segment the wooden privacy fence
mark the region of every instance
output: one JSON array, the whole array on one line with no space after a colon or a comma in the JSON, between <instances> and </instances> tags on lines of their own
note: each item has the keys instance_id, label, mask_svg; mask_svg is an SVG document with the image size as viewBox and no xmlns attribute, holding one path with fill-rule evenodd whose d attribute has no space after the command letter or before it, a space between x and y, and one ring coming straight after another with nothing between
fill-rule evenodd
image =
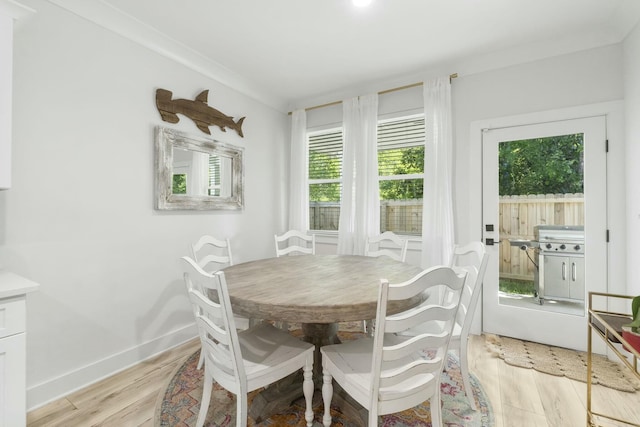
<instances>
[{"instance_id":1,"label":"wooden privacy fence","mask_svg":"<svg viewBox=\"0 0 640 427\"><path fill-rule=\"evenodd\" d=\"M574 194L559 194L512 196L504 196L499 198L499 217L500 263L500 277L506 279L533 280L535 266L527 256L527 252L522 250L517 246L511 246L510 240L534 240L534 226L539 225L584 225L584 196L581 192ZM536 261L533 250L528 250L528 254Z\"/></svg>"},{"instance_id":2,"label":"wooden privacy fence","mask_svg":"<svg viewBox=\"0 0 640 427\"><path fill-rule=\"evenodd\" d=\"M514 196L504 196L499 198L499 222L498 226L500 245L500 278L523 280L533 280L535 266L527 256L527 252L523 251L517 246L511 246L510 240L534 240L534 225L584 225L584 194L578 194L557 194ZM381 201L381 231L392 231L396 233L421 234L423 202L421 198L413 200L393 200ZM310 227L314 230L338 230L340 206L335 202L310 202ZM533 250L528 250L529 255L535 260Z\"/></svg>"},{"instance_id":3,"label":"wooden privacy fence","mask_svg":"<svg viewBox=\"0 0 640 427\"><path fill-rule=\"evenodd\" d=\"M411 200L382 200L380 213L381 221L381 231L392 231L396 233L417 234L421 234L422 230L422 216L423 204L422 199L415 199ZM338 202L310 202L310 228L313 230L338 230L340 206Z\"/></svg>"}]
</instances>

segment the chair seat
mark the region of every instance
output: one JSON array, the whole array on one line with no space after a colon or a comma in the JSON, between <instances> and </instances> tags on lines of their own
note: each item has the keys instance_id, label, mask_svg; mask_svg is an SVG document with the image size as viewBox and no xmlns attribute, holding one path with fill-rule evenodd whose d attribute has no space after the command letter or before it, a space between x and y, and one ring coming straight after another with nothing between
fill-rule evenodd
<instances>
[{"instance_id":1,"label":"chair seat","mask_svg":"<svg viewBox=\"0 0 640 427\"><path fill-rule=\"evenodd\" d=\"M367 337L340 344L320 347L323 355L323 364L329 363L335 366L333 377L348 393L352 397L361 404L369 399L372 381L372 374L371 370L373 350L373 338ZM379 401L388 401L402 399L416 393L416 387L421 387L428 391L435 386L434 377L431 373L412 376L408 379L389 388L379 388ZM406 365L409 361L425 359L417 352L410 357L405 357L385 367L393 369L394 365L401 366ZM389 346L406 341L408 338L398 336L391 334L385 334L384 345ZM344 381L345 377L349 377L349 381Z\"/></svg>"},{"instance_id":2,"label":"chair seat","mask_svg":"<svg viewBox=\"0 0 640 427\"><path fill-rule=\"evenodd\" d=\"M303 361L307 354L305 350L312 352L314 349L314 345L303 341L267 323L261 323L239 332L238 335L249 391L271 384L275 379L280 378L299 369L300 363L296 363L296 359Z\"/></svg>"}]
</instances>

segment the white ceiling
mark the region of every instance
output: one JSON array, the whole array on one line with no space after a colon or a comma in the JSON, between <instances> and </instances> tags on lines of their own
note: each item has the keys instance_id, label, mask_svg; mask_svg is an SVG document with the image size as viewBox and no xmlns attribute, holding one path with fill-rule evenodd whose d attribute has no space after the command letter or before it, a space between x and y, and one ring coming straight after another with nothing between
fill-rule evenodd
<instances>
[{"instance_id":1,"label":"white ceiling","mask_svg":"<svg viewBox=\"0 0 640 427\"><path fill-rule=\"evenodd\" d=\"M355 9L348 0L48 0L142 43L152 44L154 48L279 109L306 106L305 103L332 97L358 87L375 86L377 82L411 83L410 79L426 73L470 73L489 68L620 42L640 19L640 0L375 0L368 9Z\"/></svg>"}]
</instances>

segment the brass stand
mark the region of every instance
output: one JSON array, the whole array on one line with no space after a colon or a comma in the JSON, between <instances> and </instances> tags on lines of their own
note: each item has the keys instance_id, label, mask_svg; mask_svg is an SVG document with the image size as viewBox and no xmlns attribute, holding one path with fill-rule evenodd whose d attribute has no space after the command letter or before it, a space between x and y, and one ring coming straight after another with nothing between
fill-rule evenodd
<instances>
[{"instance_id":1,"label":"brass stand","mask_svg":"<svg viewBox=\"0 0 640 427\"><path fill-rule=\"evenodd\" d=\"M599 310L594 307L595 299L609 303L617 299L628 300L629 306L632 296L594 292L589 292L588 344L587 357L587 427L602 426L598 423L598 418L619 422L636 427L640 427L640 424L592 411L592 337L594 333L602 338L607 345L636 377L640 380L640 369L639 365L640 353L629 345L622 337L617 325L631 322L631 314L619 313L603 310ZM623 348L631 354L631 363L619 347Z\"/></svg>"}]
</instances>

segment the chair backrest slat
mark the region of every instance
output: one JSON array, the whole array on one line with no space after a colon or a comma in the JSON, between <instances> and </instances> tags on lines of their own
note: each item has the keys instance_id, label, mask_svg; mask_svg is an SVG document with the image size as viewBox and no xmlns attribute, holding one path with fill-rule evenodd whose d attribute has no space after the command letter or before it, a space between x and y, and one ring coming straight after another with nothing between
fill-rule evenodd
<instances>
[{"instance_id":1,"label":"chair backrest slat","mask_svg":"<svg viewBox=\"0 0 640 427\"><path fill-rule=\"evenodd\" d=\"M212 273L228 266L233 265L233 260L230 241L227 239L222 240L210 235L204 235L198 239L198 241L191 245L191 249L192 257L203 270L207 272Z\"/></svg>"},{"instance_id":2,"label":"chair backrest slat","mask_svg":"<svg viewBox=\"0 0 640 427\"><path fill-rule=\"evenodd\" d=\"M385 256L398 261L405 262L408 244L407 240L401 238L393 232L387 231L378 235L369 237L366 239L365 248L365 256L378 257Z\"/></svg>"},{"instance_id":3,"label":"chair backrest slat","mask_svg":"<svg viewBox=\"0 0 640 427\"><path fill-rule=\"evenodd\" d=\"M445 331L438 334L424 334L409 338L401 345L399 345L384 347L383 357L383 361L391 361L401 359L401 358L415 353L428 348L436 348L446 344L446 343L449 338L449 334Z\"/></svg>"},{"instance_id":4,"label":"chair backrest slat","mask_svg":"<svg viewBox=\"0 0 640 427\"><path fill-rule=\"evenodd\" d=\"M288 255L303 255L307 254L311 255L315 254L315 235L310 235L297 230L290 230L281 235L274 235L276 254L277 257Z\"/></svg>"},{"instance_id":5,"label":"chair backrest slat","mask_svg":"<svg viewBox=\"0 0 640 427\"><path fill-rule=\"evenodd\" d=\"M390 387L407 381L407 380L422 374L433 374L439 371L441 368L440 358L428 360L428 359L417 360L404 366L402 370L385 371L383 370L380 375L380 388Z\"/></svg>"},{"instance_id":6,"label":"chair backrest slat","mask_svg":"<svg viewBox=\"0 0 640 427\"><path fill-rule=\"evenodd\" d=\"M404 331L415 327L415 326L430 322L443 323L440 319L449 317L453 311L454 316L459 307L457 304L452 303L446 306L434 305L427 302L411 309L407 310L400 315L392 315L388 316L385 323L387 333L400 333Z\"/></svg>"},{"instance_id":7,"label":"chair backrest slat","mask_svg":"<svg viewBox=\"0 0 640 427\"><path fill-rule=\"evenodd\" d=\"M458 275L451 268L443 266L437 266L422 271L411 279L401 283L393 284L389 284L389 300L403 300L411 298L418 295L426 294L430 294L434 291L442 291L449 286L440 286L454 279Z\"/></svg>"}]
</instances>

